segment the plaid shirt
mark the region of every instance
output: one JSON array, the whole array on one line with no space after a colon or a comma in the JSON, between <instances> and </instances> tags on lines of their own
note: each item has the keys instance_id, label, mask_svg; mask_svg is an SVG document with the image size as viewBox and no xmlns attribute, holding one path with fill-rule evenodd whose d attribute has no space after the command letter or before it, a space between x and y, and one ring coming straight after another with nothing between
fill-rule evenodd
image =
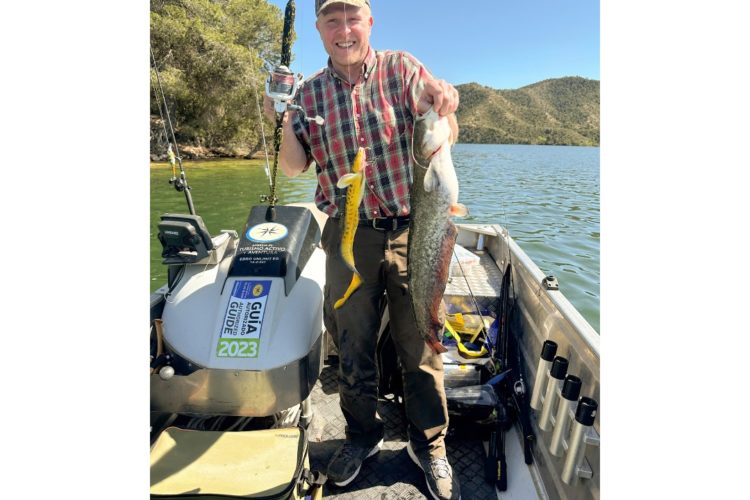
<instances>
[{"instance_id":1,"label":"plaid shirt","mask_svg":"<svg viewBox=\"0 0 750 500\"><path fill-rule=\"evenodd\" d=\"M293 128L296 136L307 154L308 164L305 169L315 160L318 183L315 195L316 206L329 216L338 217L338 207L343 207L346 190L335 187L339 178L350 171L358 146L366 147L366 190L360 209L360 219L366 219L410 214L409 187L411 180L411 141L414 118L417 114L417 101L424 87L425 78L432 78L422 64L408 53L395 51L374 51L371 47L364 63L363 72L355 85L351 85L337 75L329 59L327 67L310 76L300 88L297 101L309 117L320 116L326 120L323 126L301 120L297 113L293 120Z\"/></svg>"}]
</instances>

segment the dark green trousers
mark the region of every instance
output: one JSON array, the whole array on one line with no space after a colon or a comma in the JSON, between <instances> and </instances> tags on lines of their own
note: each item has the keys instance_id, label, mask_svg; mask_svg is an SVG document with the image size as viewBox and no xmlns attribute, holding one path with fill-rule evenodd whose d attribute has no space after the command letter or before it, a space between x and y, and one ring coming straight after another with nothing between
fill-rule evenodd
<instances>
[{"instance_id":1,"label":"dark green trousers","mask_svg":"<svg viewBox=\"0 0 750 500\"><path fill-rule=\"evenodd\" d=\"M322 235L322 245L327 255L324 306L324 322L339 352L339 391L341 408L347 423L346 438L364 446L372 446L384 436L383 422L377 412L378 386L376 355L377 336L380 323L379 304L384 292L387 294L392 338L402 365L409 438L415 450L428 450L432 456L445 456L444 438L449 421L443 379L443 364L440 355L434 354L417 331L410 302L407 275L407 252L408 228L396 231L380 231L363 225L357 228L354 245L355 266L361 275L363 283L337 311L332 306L343 295L351 280L352 272L343 264L339 249L341 234L338 219L328 219Z\"/></svg>"}]
</instances>

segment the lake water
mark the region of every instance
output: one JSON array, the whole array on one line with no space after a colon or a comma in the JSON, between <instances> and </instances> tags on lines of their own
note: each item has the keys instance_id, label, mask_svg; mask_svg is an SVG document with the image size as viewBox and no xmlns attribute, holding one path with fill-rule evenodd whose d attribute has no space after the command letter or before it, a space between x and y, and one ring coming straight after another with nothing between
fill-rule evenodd
<instances>
[{"instance_id":1,"label":"lake water","mask_svg":"<svg viewBox=\"0 0 750 500\"><path fill-rule=\"evenodd\" d=\"M599 331L599 251L600 229L599 206L599 148L585 147L457 144L452 151L460 186L460 201L469 208L471 214L460 222L499 223L509 229L511 235L545 274L555 274L560 284L560 289L595 329ZM268 193L268 182L260 161L215 160L184 163L196 210L214 235L221 229L243 230L250 207L259 203L259 195ZM167 212L188 213L185 198L167 183L172 168L162 163L154 163L151 170L151 291L166 282L166 268L160 264L161 247L156 237L160 214ZM277 187L280 203L312 201L315 188L315 176L312 170L291 180L280 173Z\"/></svg>"}]
</instances>

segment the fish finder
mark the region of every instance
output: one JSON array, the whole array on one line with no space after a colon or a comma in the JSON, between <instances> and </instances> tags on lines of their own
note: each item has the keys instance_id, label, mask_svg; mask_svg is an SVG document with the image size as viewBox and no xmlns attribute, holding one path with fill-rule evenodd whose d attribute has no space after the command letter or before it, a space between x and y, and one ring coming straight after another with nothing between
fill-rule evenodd
<instances>
[{"instance_id":1,"label":"fish finder","mask_svg":"<svg viewBox=\"0 0 750 500\"><path fill-rule=\"evenodd\" d=\"M158 226L158 238L162 245L163 264L188 264L197 262L209 256L209 252L213 247L212 239L201 217L196 215L164 214L161 218L161 222Z\"/></svg>"}]
</instances>

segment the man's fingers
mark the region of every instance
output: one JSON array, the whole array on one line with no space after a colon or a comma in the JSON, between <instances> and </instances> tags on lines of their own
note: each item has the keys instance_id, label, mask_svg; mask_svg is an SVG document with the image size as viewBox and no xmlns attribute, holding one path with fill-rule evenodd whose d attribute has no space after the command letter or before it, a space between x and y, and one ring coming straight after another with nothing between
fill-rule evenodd
<instances>
[{"instance_id":1,"label":"man's fingers","mask_svg":"<svg viewBox=\"0 0 750 500\"><path fill-rule=\"evenodd\" d=\"M458 92L452 85L443 80L431 80L426 84L423 92L417 104L417 111L421 114L432 108L442 117L455 112L458 106Z\"/></svg>"},{"instance_id":2,"label":"man's fingers","mask_svg":"<svg viewBox=\"0 0 750 500\"><path fill-rule=\"evenodd\" d=\"M458 106L458 94L454 87L445 81L443 80L437 80L432 82L431 92L433 99L433 107L440 116L445 116L455 112Z\"/></svg>"},{"instance_id":3,"label":"man's fingers","mask_svg":"<svg viewBox=\"0 0 750 500\"><path fill-rule=\"evenodd\" d=\"M444 97L441 91L438 91L432 95L433 99L433 108L440 116L443 105L444 101Z\"/></svg>"}]
</instances>

